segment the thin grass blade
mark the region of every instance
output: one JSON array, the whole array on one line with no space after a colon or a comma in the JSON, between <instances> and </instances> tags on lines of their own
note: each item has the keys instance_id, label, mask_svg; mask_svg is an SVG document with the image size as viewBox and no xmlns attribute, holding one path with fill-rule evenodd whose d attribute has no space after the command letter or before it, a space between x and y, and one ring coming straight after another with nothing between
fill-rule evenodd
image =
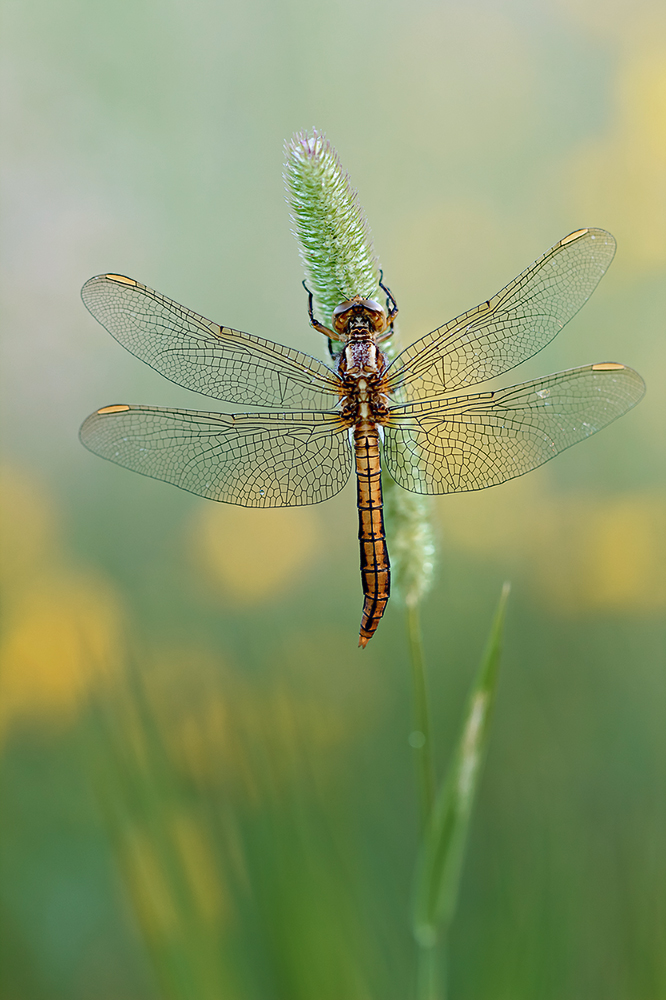
<instances>
[{"instance_id":1,"label":"thin grass blade","mask_svg":"<svg viewBox=\"0 0 666 1000\"><path fill-rule=\"evenodd\" d=\"M414 903L414 934L421 947L434 947L441 933L445 934L454 915L471 812L483 759L488 741L496 692L504 621L510 586L505 582L479 671L470 698L461 735L453 761L438 793L431 821L425 835L417 868Z\"/></svg>"}]
</instances>

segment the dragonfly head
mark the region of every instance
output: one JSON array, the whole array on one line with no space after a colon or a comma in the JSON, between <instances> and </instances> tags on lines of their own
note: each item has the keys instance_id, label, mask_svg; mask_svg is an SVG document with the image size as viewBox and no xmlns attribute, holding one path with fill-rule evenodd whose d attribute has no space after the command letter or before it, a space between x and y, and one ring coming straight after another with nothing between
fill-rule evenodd
<instances>
[{"instance_id":1,"label":"dragonfly head","mask_svg":"<svg viewBox=\"0 0 666 1000\"><path fill-rule=\"evenodd\" d=\"M374 300L364 299L359 296L338 305L333 312L333 328L342 335L349 335L355 330L364 330L376 334L383 333L387 328L387 315L382 306Z\"/></svg>"}]
</instances>

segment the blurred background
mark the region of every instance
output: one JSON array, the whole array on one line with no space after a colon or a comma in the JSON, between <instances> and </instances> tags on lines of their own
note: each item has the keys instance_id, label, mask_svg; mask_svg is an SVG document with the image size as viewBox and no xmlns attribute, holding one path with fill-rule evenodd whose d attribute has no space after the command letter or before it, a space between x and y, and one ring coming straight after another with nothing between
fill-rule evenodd
<instances>
[{"instance_id":1,"label":"blurred background","mask_svg":"<svg viewBox=\"0 0 666 1000\"><path fill-rule=\"evenodd\" d=\"M621 361L643 373L649 390L636 411L527 477L481 492L434 499L438 578L422 609L439 772L444 769L503 579L513 584L494 730L474 822L451 947L451 996L459 1000L666 997L666 696L664 628L666 541L664 338L666 239L666 16L659 0L335 0L325 5L296 0L171 0L111 4L93 0L5 0L2 51L4 80L2 610L0 697L2 1000L264 1000L409 998L415 969L407 909L417 835L404 612L396 599L364 654L356 648L361 602L353 486L319 507L260 511L217 505L101 461L79 446L77 428L90 411L115 401L215 409L215 402L177 387L128 354L86 313L78 294L86 278L103 271L125 273L219 322L322 356L324 344L310 329L282 182L283 143L295 130L318 126L336 146L366 209L385 276L399 302L405 344L494 293L561 237L585 225L608 228L619 241L615 262L592 299L553 343L502 384L592 362Z\"/></svg>"}]
</instances>

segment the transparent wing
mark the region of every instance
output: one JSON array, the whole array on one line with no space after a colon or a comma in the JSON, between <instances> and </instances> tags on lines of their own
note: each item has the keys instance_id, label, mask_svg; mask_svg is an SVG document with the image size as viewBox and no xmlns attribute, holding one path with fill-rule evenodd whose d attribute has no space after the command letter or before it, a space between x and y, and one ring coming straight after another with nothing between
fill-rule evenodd
<instances>
[{"instance_id":1,"label":"transparent wing","mask_svg":"<svg viewBox=\"0 0 666 1000\"><path fill-rule=\"evenodd\" d=\"M191 311L132 279L117 275L100 275L89 280L82 288L82 298L89 311L126 349L175 383L227 402L308 409L330 408L337 399L339 379L335 373L321 362L307 355L275 343L218 325Z\"/></svg>"},{"instance_id":2,"label":"transparent wing","mask_svg":"<svg viewBox=\"0 0 666 1000\"><path fill-rule=\"evenodd\" d=\"M613 259L616 243L610 234L600 229L584 229L570 235L558 243L491 299L432 332L399 354L385 373L391 391L401 402L436 398L461 387L477 384L508 371L541 350L578 311L590 296Z\"/></svg>"},{"instance_id":3,"label":"transparent wing","mask_svg":"<svg viewBox=\"0 0 666 1000\"><path fill-rule=\"evenodd\" d=\"M588 437L634 406L642 398L645 388L642 378L632 369L611 363L582 367L493 392L453 398L446 402L424 402L391 407L389 423L385 426L384 463L389 473L400 486L417 493L438 494L481 489L499 484L536 468L572 445Z\"/></svg>"},{"instance_id":4,"label":"transparent wing","mask_svg":"<svg viewBox=\"0 0 666 1000\"><path fill-rule=\"evenodd\" d=\"M80 430L81 441L92 452L129 469L172 484L206 498L249 507L275 507L314 504L332 497L343 488L351 472L351 450L346 423L337 412L303 412L224 414L154 407L118 405L103 408L87 418Z\"/></svg>"}]
</instances>

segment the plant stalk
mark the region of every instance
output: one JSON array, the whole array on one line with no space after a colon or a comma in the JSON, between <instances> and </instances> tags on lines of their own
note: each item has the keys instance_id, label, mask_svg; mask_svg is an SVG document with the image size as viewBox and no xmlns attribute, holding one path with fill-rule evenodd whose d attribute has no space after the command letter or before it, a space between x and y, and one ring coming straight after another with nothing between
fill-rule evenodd
<instances>
[{"instance_id":1,"label":"plant stalk","mask_svg":"<svg viewBox=\"0 0 666 1000\"><path fill-rule=\"evenodd\" d=\"M410 654L412 678L413 720L413 731L410 737L410 744L414 749L420 807L421 830L424 835L430 820L434 803L435 787L430 718L424 662L422 638L418 603L407 603L407 626Z\"/></svg>"},{"instance_id":2,"label":"plant stalk","mask_svg":"<svg viewBox=\"0 0 666 1000\"><path fill-rule=\"evenodd\" d=\"M445 937L443 934L433 945L420 944L417 951L417 983L416 1000L446 1000L447 990L447 950Z\"/></svg>"}]
</instances>

